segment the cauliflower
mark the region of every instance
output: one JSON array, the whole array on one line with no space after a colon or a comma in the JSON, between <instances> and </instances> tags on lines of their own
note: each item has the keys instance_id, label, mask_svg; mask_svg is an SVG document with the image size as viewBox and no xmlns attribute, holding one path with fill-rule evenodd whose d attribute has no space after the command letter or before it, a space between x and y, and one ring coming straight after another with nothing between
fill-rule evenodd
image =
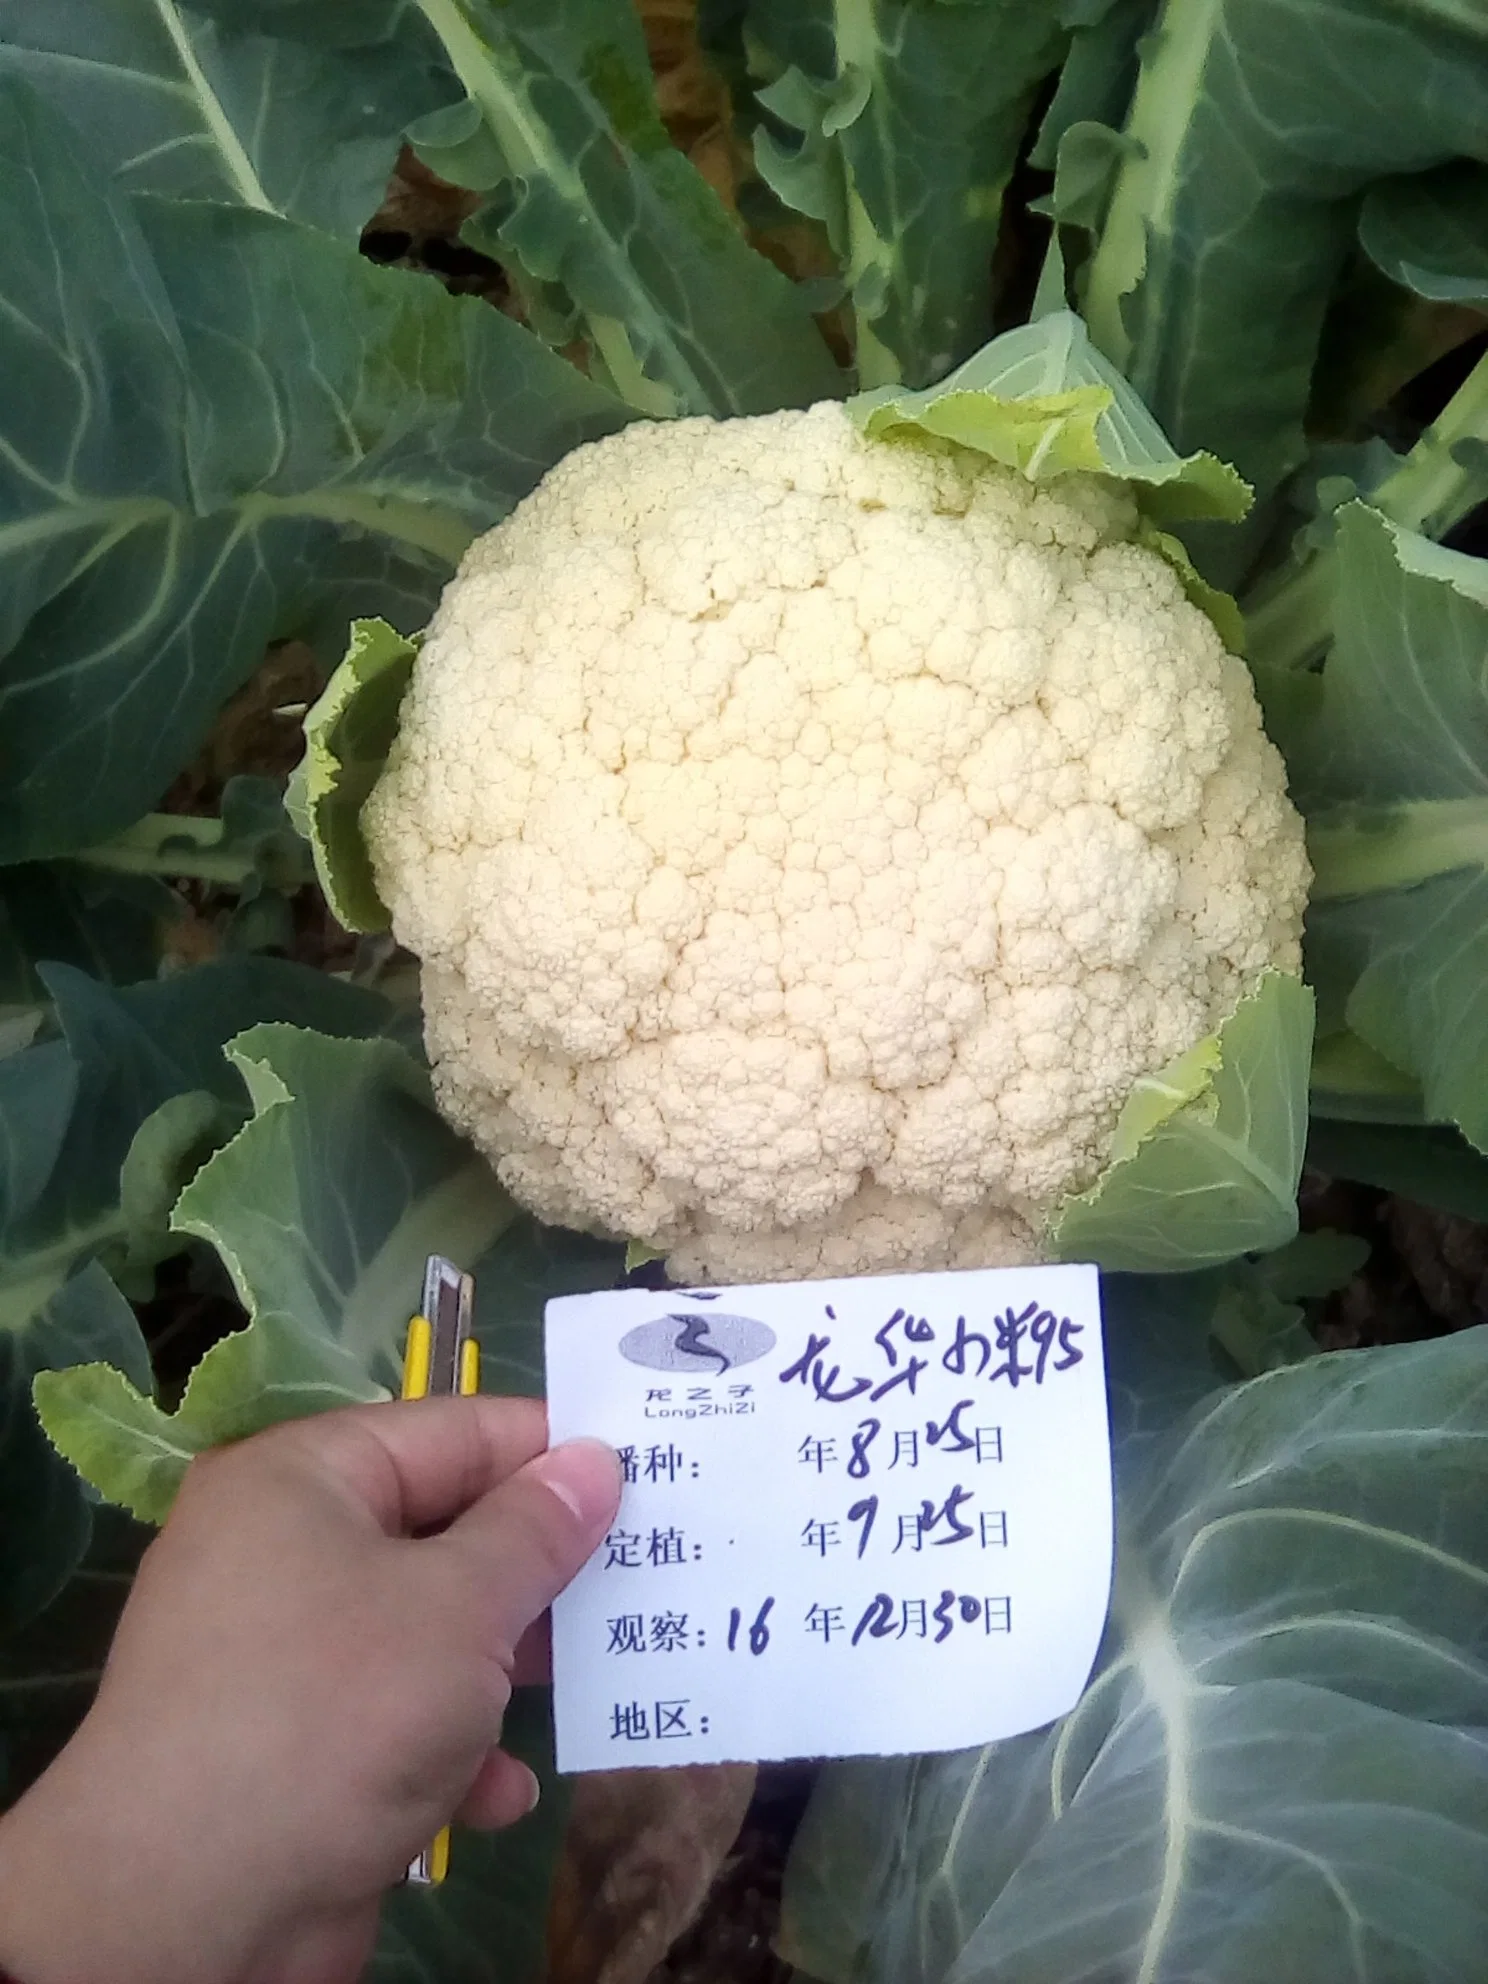
<instances>
[{"instance_id":1,"label":"cauliflower","mask_svg":"<svg viewBox=\"0 0 1488 1984\"><path fill-rule=\"evenodd\" d=\"M839 404L752 418L640 424L572 452L507 520L470 547L417 660L396 746L362 816L375 873L398 937L422 958L428 1042L441 1109L490 1156L504 1185L544 1220L647 1240L682 1281L729 1281L1028 1262L1058 1203L1097 1178L1131 1083L1209 1034L1268 966L1296 971L1308 865L1279 756L1263 734L1250 680L1159 553L1134 542L1137 510L1125 488L1076 474L1042 486L945 440L867 440Z\"/></svg>"}]
</instances>

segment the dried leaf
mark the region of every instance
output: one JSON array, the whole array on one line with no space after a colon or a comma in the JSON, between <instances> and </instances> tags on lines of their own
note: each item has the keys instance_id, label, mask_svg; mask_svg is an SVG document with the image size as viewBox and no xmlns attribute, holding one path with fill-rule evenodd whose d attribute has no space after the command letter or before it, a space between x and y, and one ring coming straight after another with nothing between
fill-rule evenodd
<instances>
[{"instance_id":1,"label":"dried leaf","mask_svg":"<svg viewBox=\"0 0 1488 1984\"><path fill-rule=\"evenodd\" d=\"M548 1928L549 1984L640 1984L696 1917L743 1821L755 1785L755 1765L730 1764L587 1774L576 1781L568 1832L553 1886Z\"/></svg>"}]
</instances>

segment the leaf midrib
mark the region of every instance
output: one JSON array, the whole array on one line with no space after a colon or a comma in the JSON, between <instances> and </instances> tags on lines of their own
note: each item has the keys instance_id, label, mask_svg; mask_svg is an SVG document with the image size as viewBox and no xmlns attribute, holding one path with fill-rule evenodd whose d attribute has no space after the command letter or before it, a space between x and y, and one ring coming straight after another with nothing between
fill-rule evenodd
<instances>
[{"instance_id":1,"label":"leaf midrib","mask_svg":"<svg viewBox=\"0 0 1488 1984\"><path fill-rule=\"evenodd\" d=\"M250 159L215 92L208 83L173 0L154 0L155 10L180 62L187 89L199 106L206 130L223 160L226 171L246 206L276 215L281 211L269 198Z\"/></svg>"},{"instance_id":2,"label":"leaf midrib","mask_svg":"<svg viewBox=\"0 0 1488 1984\"><path fill-rule=\"evenodd\" d=\"M11 523L0 523L0 559L75 533L95 533L84 562L90 562L100 548L109 548L142 528L184 520L198 522L235 515L249 532L272 520L322 521L366 531L438 557L453 569L476 534L476 526L455 508L439 505L408 489L373 483L351 485L329 484L288 497L253 491L220 510L195 512L161 498L93 499L44 511Z\"/></svg>"},{"instance_id":3,"label":"leaf midrib","mask_svg":"<svg viewBox=\"0 0 1488 1984\"><path fill-rule=\"evenodd\" d=\"M457 0L414 0L446 52L458 80L480 112L516 177L539 176L555 188L565 206L586 221L589 250L603 255L610 274L631 299L630 322L644 325L652 351L664 360L666 371L687 412L713 411L713 396L681 349L670 323L663 317L649 291L637 280L631 259L599 219L587 191L569 159L555 151L546 128L533 116L505 73L495 50L477 32ZM586 309L583 315L592 322L595 314Z\"/></svg>"},{"instance_id":4,"label":"leaf midrib","mask_svg":"<svg viewBox=\"0 0 1488 1984\"><path fill-rule=\"evenodd\" d=\"M1308 827L1308 852L1315 872L1310 901L1320 903L1409 888L1459 870L1488 868L1488 796L1458 799L1409 801L1393 807L1330 809L1315 816Z\"/></svg>"},{"instance_id":5,"label":"leaf midrib","mask_svg":"<svg viewBox=\"0 0 1488 1984\"><path fill-rule=\"evenodd\" d=\"M67 1227L49 1243L0 1260L0 1336L23 1337L32 1327L36 1318L87 1258L93 1258L112 1241L125 1240L129 1227L119 1204L115 1203L86 1223Z\"/></svg>"}]
</instances>

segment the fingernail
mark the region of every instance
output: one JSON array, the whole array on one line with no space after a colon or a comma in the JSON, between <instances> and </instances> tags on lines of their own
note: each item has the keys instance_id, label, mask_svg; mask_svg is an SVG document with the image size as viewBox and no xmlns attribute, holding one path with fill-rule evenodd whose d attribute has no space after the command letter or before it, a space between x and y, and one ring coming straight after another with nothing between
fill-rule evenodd
<instances>
[{"instance_id":1,"label":"fingernail","mask_svg":"<svg viewBox=\"0 0 1488 1984\"><path fill-rule=\"evenodd\" d=\"M541 1794L541 1787L537 1776L528 1768L527 1773L530 1780L530 1788L526 1803L523 1809L523 1816L529 1814L535 1809L539 1802Z\"/></svg>"},{"instance_id":2,"label":"fingernail","mask_svg":"<svg viewBox=\"0 0 1488 1984\"><path fill-rule=\"evenodd\" d=\"M614 1451L601 1441L586 1438L569 1441L544 1453L531 1463L532 1471L566 1505L585 1528L593 1528L609 1520L618 1502L621 1483L620 1463Z\"/></svg>"}]
</instances>

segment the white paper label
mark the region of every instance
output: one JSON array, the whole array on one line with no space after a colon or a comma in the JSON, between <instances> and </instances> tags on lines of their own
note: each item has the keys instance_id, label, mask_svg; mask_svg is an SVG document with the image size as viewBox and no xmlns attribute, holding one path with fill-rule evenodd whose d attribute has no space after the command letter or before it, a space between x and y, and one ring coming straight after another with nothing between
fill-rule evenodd
<instances>
[{"instance_id":1,"label":"white paper label","mask_svg":"<svg viewBox=\"0 0 1488 1984\"><path fill-rule=\"evenodd\" d=\"M977 1745L1044 1725L1072 1708L1088 1679L1107 1613L1112 1561L1112 1497L1097 1271L1087 1266L1052 1266L664 1292L629 1290L555 1299L545 1310L550 1440L594 1435L620 1450L627 1484L611 1535L552 1610L558 1769L568 1771L730 1760L931 1752Z\"/></svg>"}]
</instances>

